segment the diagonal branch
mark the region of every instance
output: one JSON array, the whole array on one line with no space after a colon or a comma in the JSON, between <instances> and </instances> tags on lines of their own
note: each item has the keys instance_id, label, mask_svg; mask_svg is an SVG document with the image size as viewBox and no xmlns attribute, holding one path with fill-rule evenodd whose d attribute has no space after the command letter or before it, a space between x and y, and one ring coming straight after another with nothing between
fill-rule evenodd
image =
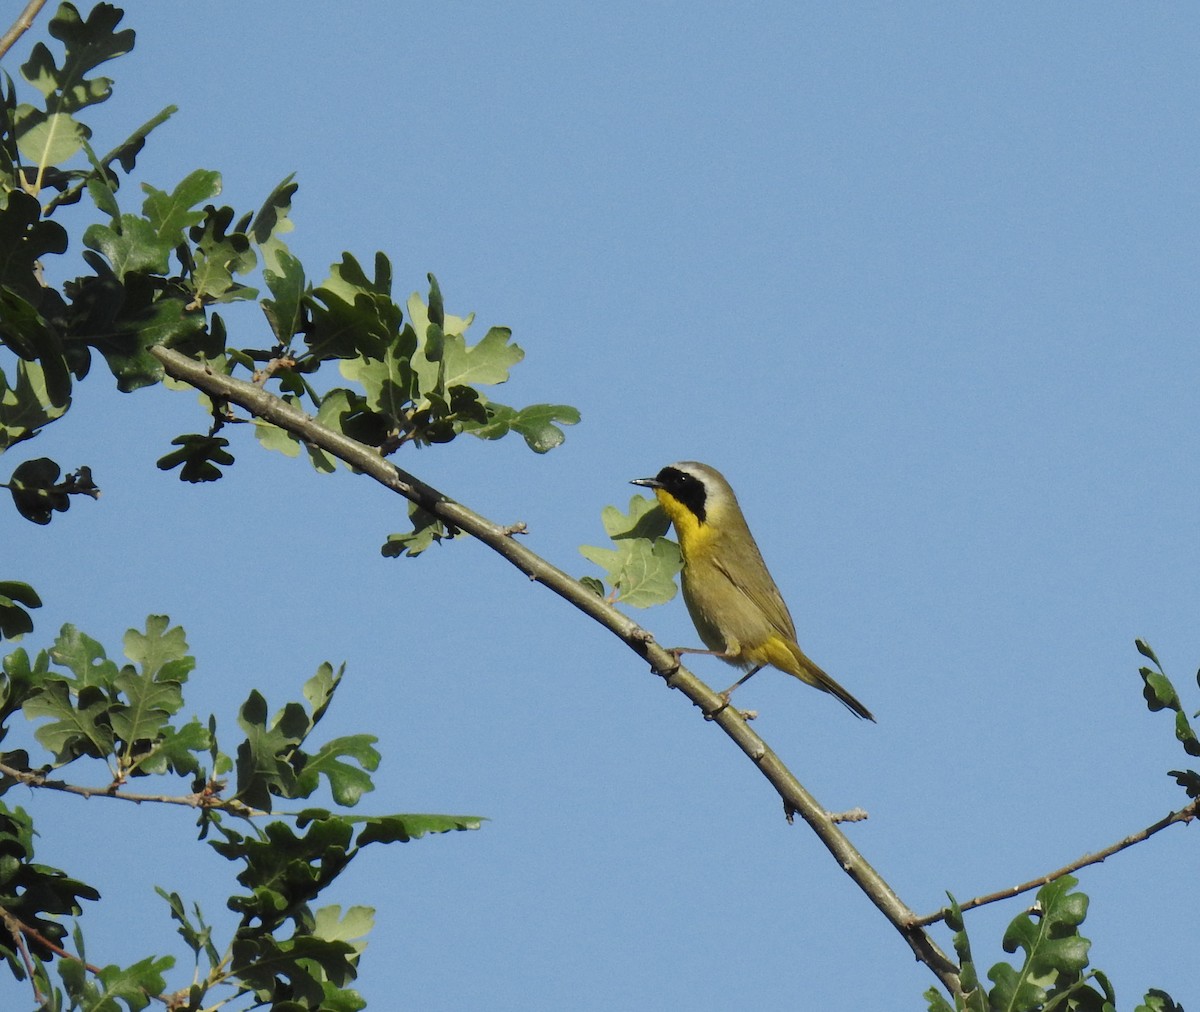
<instances>
[{"instance_id":1,"label":"diagonal branch","mask_svg":"<svg viewBox=\"0 0 1200 1012\"><path fill-rule=\"evenodd\" d=\"M1082 868L1099 863L1121 851L1145 840L1169 826L1176 824L1187 824L1200 815L1200 798L1183 808L1095 853L1087 854L1056 870L1021 884L971 899L960 904L960 909L964 911L1016 896L1040 887ZM921 927L942 921L950 912L947 907L936 912L916 919L911 924Z\"/></svg>"},{"instance_id":2,"label":"diagonal branch","mask_svg":"<svg viewBox=\"0 0 1200 1012\"><path fill-rule=\"evenodd\" d=\"M4 56L19 39L32 25L35 18L45 4L47 0L29 0L26 6L13 24L0 38L0 57Z\"/></svg>"},{"instance_id":3,"label":"diagonal branch","mask_svg":"<svg viewBox=\"0 0 1200 1012\"><path fill-rule=\"evenodd\" d=\"M914 914L844 835L830 816L737 711L679 663L677 658L656 643L651 634L584 587L580 582L514 540L511 529L495 524L385 460L376 449L317 423L312 417L256 385L222 374L172 349L158 346L149 349L172 378L189 384L217 400L228 401L340 459L449 524L477 538L533 580L539 582L612 632L663 676L668 686L682 692L749 757L781 796L787 813L799 813L840 865L910 945L918 960L928 965L951 995L959 992L958 968L917 922Z\"/></svg>"}]
</instances>

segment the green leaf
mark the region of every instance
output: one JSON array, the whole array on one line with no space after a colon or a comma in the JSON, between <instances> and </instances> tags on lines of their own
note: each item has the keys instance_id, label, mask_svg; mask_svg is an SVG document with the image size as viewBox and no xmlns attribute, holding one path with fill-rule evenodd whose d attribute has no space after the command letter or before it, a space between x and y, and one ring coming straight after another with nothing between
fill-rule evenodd
<instances>
[{"instance_id":1,"label":"green leaf","mask_svg":"<svg viewBox=\"0 0 1200 1012\"><path fill-rule=\"evenodd\" d=\"M33 630L33 620L25 608L38 608L42 606L41 599L30 585L16 581L0 581L0 640L17 638Z\"/></svg>"},{"instance_id":2,"label":"green leaf","mask_svg":"<svg viewBox=\"0 0 1200 1012\"><path fill-rule=\"evenodd\" d=\"M61 254L67 250L68 240L66 230L56 222L43 220L41 206L36 198L19 190L9 192L0 211L0 285L11 288L30 302L35 309L40 306L45 292L40 282L39 262L49 256ZM7 337L10 324L5 320L0 326L0 333ZM30 352L22 356L31 359L35 355Z\"/></svg>"},{"instance_id":3,"label":"green leaf","mask_svg":"<svg viewBox=\"0 0 1200 1012\"><path fill-rule=\"evenodd\" d=\"M303 695L309 707L312 727L316 725L324 716L345 673L345 664L340 665L336 672L330 663L326 662L319 666L316 672L305 683L302 690Z\"/></svg>"},{"instance_id":4,"label":"green leaf","mask_svg":"<svg viewBox=\"0 0 1200 1012\"><path fill-rule=\"evenodd\" d=\"M1200 774L1192 770L1182 771L1176 770L1172 770L1167 772L1180 786L1184 788L1189 797L1193 799L1200 797Z\"/></svg>"},{"instance_id":5,"label":"green leaf","mask_svg":"<svg viewBox=\"0 0 1200 1012\"><path fill-rule=\"evenodd\" d=\"M212 929L206 923L198 903L193 905L194 921L189 917L182 900L177 893L167 893L161 887L155 886L155 891L168 903L172 917L179 925L178 932L188 946L195 953L198 965L200 955L203 951L211 967L217 967L221 961L220 955L211 940Z\"/></svg>"},{"instance_id":6,"label":"green leaf","mask_svg":"<svg viewBox=\"0 0 1200 1012\"><path fill-rule=\"evenodd\" d=\"M584 557L605 570L605 581L617 591L616 601L641 609L670 601L676 593L675 578L682 568L682 560L677 543L664 538L658 538L652 542L644 539L617 541L615 549L606 549L594 546L581 546L579 550Z\"/></svg>"},{"instance_id":7,"label":"green leaf","mask_svg":"<svg viewBox=\"0 0 1200 1012\"><path fill-rule=\"evenodd\" d=\"M1150 660L1161 670L1161 665L1154 651L1147 642L1139 638L1135 639L1135 647L1140 654Z\"/></svg>"},{"instance_id":8,"label":"green leaf","mask_svg":"<svg viewBox=\"0 0 1200 1012\"><path fill-rule=\"evenodd\" d=\"M1088 952L1091 943L1077 932L1087 913L1088 898L1085 894L1071 891L1078 881L1070 876L1064 876L1038 889L1035 913L1023 912L1011 921L1003 939L1003 948L1010 953L1023 949L1026 961L1018 969L1006 963L998 963L989 970L988 975L995 985L990 996L993 1008L1018 1009L1040 1009L1052 994L1084 984L1082 972L1088 963Z\"/></svg>"},{"instance_id":9,"label":"green leaf","mask_svg":"<svg viewBox=\"0 0 1200 1012\"><path fill-rule=\"evenodd\" d=\"M109 717L112 731L129 747L135 743L155 740L164 729L171 716L183 707L181 685L174 681L158 681L139 674L130 668L124 668L117 678L116 685L128 701L124 704L111 707Z\"/></svg>"},{"instance_id":10,"label":"green leaf","mask_svg":"<svg viewBox=\"0 0 1200 1012\"><path fill-rule=\"evenodd\" d=\"M415 343L411 329L406 327L397 339L379 351L378 358L345 358L339 362L339 370L346 379L361 384L366 394L365 403L372 410L389 419L393 428L400 423L417 396L417 378L411 364L412 348Z\"/></svg>"},{"instance_id":11,"label":"green leaf","mask_svg":"<svg viewBox=\"0 0 1200 1012\"><path fill-rule=\"evenodd\" d=\"M948 1003L939 990L935 987L931 987L924 992L923 996L927 1003L927 1012L955 1012L954 1007Z\"/></svg>"},{"instance_id":12,"label":"green leaf","mask_svg":"<svg viewBox=\"0 0 1200 1012\"><path fill-rule=\"evenodd\" d=\"M507 381L510 368L522 360L525 354L520 347L510 343L511 329L500 327L492 327L478 344L469 347L461 334L450 333L446 335L443 355L445 364L445 385L496 385Z\"/></svg>"},{"instance_id":13,"label":"green leaf","mask_svg":"<svg viewBox=\"0 0 1200 1012\"><path fill-rule=\"evenodd\" d=\"M422 394L444 394L451 384L471 385L470 381L455 378L446 359L446 341L453 334L457 350L451 352L452 359L465 345L465 334L474 320L474 314L463 317L446 314L441 306L441 291L437 287L436 296L439 303L436 313L441 322L435 321L428 308L417 292L411 293L407 303L407 310L414 338L414 347L411 355L413 368L417 374L417 390Z\"/></svg>"},{"instance_id":14,"label":"green leaf","mask_svg":"<svg viewBox=\"0 0 1200 1012\"><path fill-rule=\"evenodd\" d=\"M33 820L20 808L11 808L0 801L0 871L0 892L6 912L54 943L61 945L66 937L66 928L61 922L62 916L76 916L82 913L81 900L96 900L100 895L94 888L69 877L60 870L35 862ZM26 940L31 953L36 959L51 960L55 955L32 935ZM0 937L0 951L12 957L11 938L7 943Z\"/></svg>"},{"instance_id":15,"label":"green leaf","mask_svg":"<svg viewBox=\"0 0 1200 1012\"><path fill-rule=\"evenodd\" d=\"M91 135L90 129L66 112L47 113L28 105L22 105L17 109L14 126L19 150L25 158L38 167L57 166L68 161L81 150Z\"/></svg>"},{"instance_id":16,"label":"green leaf","mask_svg":"<svg viewBox=\"0 0 1200 1012\"><path fill-rule=\"evenodd\" d=\"M139 127L127 138L107 153L101 160L101 164L105 169L117 161L126 173L131 173L136 165L136 157L144 147L148 135L178 111L178 107L174 105L167 105L158 113Z\"/></svg>"},{"instance_id":17,"label":"green leaf","mask_svg":"<svg viewBox=\"0 0 1200 1012\"><path fill-rule=\"evenodd\" d=\"M101 969L98 979L103 988L102 994L98 997L109 1002L108 1007L97 1002L91 1008L111 1007L116 1010L115 1000L123 1001L131 1012L139 1012L151 1005L152 997L162 994L166 988L164 973L174 966L175 960L172 956L148 957L126 968L110 965Z\"/></svg>"},{"instance_id":18,"label":"green leaf","mask_svg":"<svg viewBox=\"0 0 1200 1012\"><path fill-rule=\"evenodd\" d=\"M63 626L50 651L50 657L56 665L68 668L75 677L67 682L76 692L90 686L107 690L114 686L118 671L117 665L107 657L103 645L80 631L73 625L68 624Z\"/></svg>"},{"instance_id":19,"label":"green leaf","mask_svg":"<svg viewBox=\"0 0 1200 1012\"><path fill-rule=\"evenodd\" d=\"M157 468L166 471L182 465L180 480L192 483L215 481L222 477L221 466L228 466L234 462L234 457L227 451L228 441L222 437L216 437L200 434L179 435L171 444L181 448L165 455L157 461Z\"/></svg>"},{"instance_id":20,"label":"green leaf","mask_svg":"<svg viewBox=\"0 0 1200 1012\"><path fill-rule=\"evenodd\" d=\"M72 699L67 683L63 681L51 681L42 687L42 691L28 700L23 708L26 716L33 720L46 717L50 722L35 729L35 736L42 745L55 755L56 762L62 764L83 755L102 758L112 754L114 743L111 729L106 725L108 702L98 690L91 688L81 690L77 701Z\"/></svg>"},{"instance_id":21,"label":"green leaf","mask_svg":"<svg viewBox=\"0 0 1200 1012\"><path fill-rule=\"evenodd\" d=\"M622 512L616 506L607 506L602 510L601 519L607 534L612 540L633 539L643 539L654 540L666 535L670 525L670 520L655 499L648 499L640 495L634 495L630 501L628 514Z\"/></svg>"},{"instance_id":22,"label":"green leaf","mask_svg":"<svg viewBox=\"0 0 1200 1012\"><path fill-rule=\"evenodd\" d=\"M391 297L391 264L381 252L376 255L374 279L368 278L356 259L347 252L340 263L331 266L330 277L305 297L312 323L305 338L312 355L319 360L334 358L353 359L363 356L374 360L393 359L397 362L407 362L416 346L416 336L411 327L403 327L403 313ZM399 365L390 365L390 371L398 370Z\"/></svg>"},{"instance_id":23,"label":"green leaf","mask_svg":"<svg viewBox=\"0 0 1200 1012\"><path fill-rule=\"evenodd\" d=\"M1134 641L1139 653L1151 660L1158 670L1143 666L1138 669L1144 684L1143 693L1148 709L1153 712L1168 709L1175 711L1175 734L1187 754L1194 757L1200 757L1200 740L1191 726L1175 687L1162 669L1161 665L1148 644L1139 639Z\"/></svg>"},{"instance_id":24,"label":"green leaf","mask_svg":"<svg viewBox=\"0 0 1200 1012\"><path fill-rule=\"evenodd\" d=\"M196 206L219 195L222 189L221 173L211 170L197 169L184 178L169 195L144 182L141 187L147 196L143 204L143 213L159 239L172 249L183 240L185 230L200 224L205 218L205 211L195 210Z\"/></svg>"},{"instance_id":25,"label":"green leaf","mask_svg":"<svg viewBox=\"0 0 1200 1012\"><path fill-rule=\"evenodd\" d=\"M479 425L464 425L464 430L481 439L492 440L500 438L512 431L519 433L534 452L545 453L561 444L565 438L565 433L557 426L578 424L580 417L578 410L568 405L535 404L522 409L517 409L490 401L487 405L487 419Z\"/></svg>"},{"instance_id":26,"label":"green leaf","mask_svg":"<svg viewBox=\"0 0 1200 1012\"><path fill-rule=\"evenodd\" d=\"M579 577L579 582L593 594L597 597L603 598L606 593L603 581L594 577L589 576Z\"/></svg>"},{"instance_id":27,"label":"green leaf","mask_svg":"<svg viewBox=\"0 0 1200 1012\"><path fill-rule=\"evenodd\" d=\"M357 950L347 942L328 941L309 935L297 935L282 941L268 935L253 937L238 937L232 948L232 973L246 987L254 993L258 1001L278 1010L327 1009L325 998L327 983L339 987L356 977Z\"/></svg>"},{"instance_id":28,"label":"green leaf","mask_svg":"<svg viewBox=\"0 0 1200 1012\"><path fill-rule=\"evenodd\" d=\"M301 262L283 247L275 250L275 266L264 270L264 279L274 298L262 300L262 307L273 332L280 344L287 345L300 329L302 322L302 305L306 287L305 275Z\"/></svg>"},{"instance_id":29,"label":"green leaf","mask_svg":"<svg viewBox=\"0 0 1200 1012\"><path fill-rule=\"evenodd\" d=\"M430 833L479 830L484 819L478 816L462 816L423 814L397 814L387 816L345 817L345 821L362 826L355 841L357 847L363 847L373 843L383 843L408 842Z\"/></svg>"},{"instance_id":30,"label":"green leaf","mask_svg":"<svg viewBox=\"0 0 1200 1012\"><path fill-rule=\"evenodd\" d=\"M445 314L442 294L436 277L430 272L426 277L430 285L427 316L430 324L444 331L445 325Z\"/></svg>"},{"instance_id":31,"label":"green leaf","mask_svg":"<svg viewBox=\"0 0 1200 1012\"><path fill-rule=\"evenodd\" d=\"M131 273L166 274L169 268L169 257L177 242L161 237L153 222L132 214L123 214L116 225L94 224L85 229L83 239L85 245L103 255L110 265L115 276L123 282Z\"/></svg>"},{"instance_id":32,"label":"green leaf","mask_svg":"<svg viewBox=\"0 0 1200 1012\"><path fill-rule=\"evenodd\" d=\"M366 948L366 943L360 941L374 928L374 909L366 906L351 906L342 917L340 905L332 905L321 908L315 912L312 934L316 937L329 941L344 941L352 944L356 951L361 953Z\"/></svg>"},{"instance_id":33,"label":"green leaf","mask_svg":"<svg viewBox=\"0 0 1200 1012\"><path fill-rule=\"evenodd\" d=\"M190 282L195 304L205 304L237 301L256 297L257 291L234 281L234 276L249 273L257 264L257 257L247 235L236 229L229 231L235 211L228 207L218 208L210 204L204 208L205 215L202 224L191 227L189 234L194 247Z\"/></svg>"},{"instance_id":34,"label":"green leaf","mask_svg":"<svg viewBox=\"0 0 1200 1012\"><path fill-rule=\"evenodd\" d=\"M299 455L302 445L298 437L289 431L255 415L251 420L254 427L254 435L264 449L276 451L293 458ZM289 405L299 407L299 399L291 394L284 394L281 399Z\"/></svg>"},{"instance_id":35,"label":"green leaf","mask_svg":"<svg viewBox=\"0 0 1200 1012\"><path fill-rule=\"evenodd\" d=\"M952 941L960 963L960 981L964 998L956 1000L956 1009L961 1009L965 1012L989 1012L989 1008L987 996L981 987L962 915L962 911L954 896L947 892L949 902L945 919L946 925L954 932Z\"/></svg>"},{"instance_id":36,"label":"green leaf","mask_svg":"<svg viewBox=\"0 0 1200 1012\"><path fill-rule=\"evenodd\" d=\"M146 620L144 633L134 629L127 630L124 639L124 652L131 661L141 666L143 677L150 679L171 680L180 683L185 682L195 665L194 657L189 657L185 631L179 626L171 627L169 617L164 615L149 615Z\"/></svg>"},{"instance_id":37,"label":"green leaf","mask_svg":"<svg viewBox=\"0 0 1200 1012\"><path fill-rule=\"evenodd\" d=\"M394 428L394 420L383 414L371 410L367 405L366 398L354 391L340 387L329 390L321 399L316 419L319 423L366 444L379 447L386 439ZM330 474L338 463L337 459L309 447L315 469Z\"/></svg>"},{"instance_id":38,"label":"green leaf","mask_svg":"<svg viewBox=\"0 0 1200 1012\"><path fill-rule=\"evenodd\" d=\"M156 742L144 753L137 755L136 770L150 774L163 774L171 771L181 776L199 776L203 767L197 755L210 751L214 741L210 729L193 717L188 723L178 728L168 726L162 729Z\"/></svg>"},{"instance_id":39,"label":"green leaf","mask_svg":"<svg viewBox=\"0 0 1200 1012\"><path fill-rule=\"evenodd\" d=\"M74 5L63 2L47 28L50 35L64 44L65 53L62 65L58 66L48 47L40 41L33 49L29 59L21 68L22 75L48 99L48 104L72 111L106 100L111 92L111 80L102 77L90 79L85 76L101 64L132 51L135 35L134 30L113 31L124 15L121 10L108 3L97 3L83 21Z\"/></svg>"},{"instance_id":40,"label":"green leaf","mask_svg":"<svg viewBox=\"0 0 1200 1012\"><path fill-rule=\"evenodd\" d=\"M16 364L16 384L9 388L5 375L0 370L0 452L36 435L43 427L63 415L70 404L70 397L52 394L47 385L46 374L41 364L35 361L18 360Z\"/></svg>"},{"instance_id":41,"label":"green leaf","mask_svg":"<svg viewBox=\"0 0 1200 1012\"><path fill-rule=\"evenodd\" d=\"M1178 711L1182 710L1178 695L1173 685L1166 675L1144 667L1139 669L1144 682L1144 688L1143 693L1150 711L1157 711L1167 708Z\"/></svg>"},{"instance_id":42,"label":"green leaf","mask_svg":"<svg viewBox=\"0 0 1200 1012\"><path fill-rule=\"evenodd\" d=\"M306 758L296 783L295 797L308 797L316 790L320 776L326 776L335 801L341 806L354 807L364 793L375 789L368 772L378 768L380 755L373 745L378 739L373 735L360 734L337 738L325 744L314 754ZM348 756L358 763L361 769L343 761L342 756Z\"/></svg>"},{"instance_id":43,"label":"green leaf","mask_svg":"<svg viewBox=\"0 0 1200 1012\"><path fill-rule=\"evenodd\" d=\"M92 481L90 468L84 467L59 482L60 468L56 463L48 458L38 458L24 462L15 469L10 478L8 486L17 510L27 519L40 525L48 524L54 512L65 512L69 507L71 494L83 494L97 499L99 491Z\"/></svg>"},{"instance_id":44,"label":"green leaf","mask_svg":"<svg viewBox=\"0 0 1200 1012\"><path fill-rule=\"evenodd\" d=\"M288 250L281 237L293 230L294 225L289 218L292 200L298 188L293 175L288 176L272 190L251 223L249 231L250 237L258 247L264 269L279 274L285 273L279 260L281 252Z\"/></svg>"},{"instance_id":45,"label":"green leaf","mask_svg":"<svg viewBox=\"0 0 1200 1012\"><path fill-rule=\"evenodd\" d=\"M273 795L294 797L296 778L288 759L308 731L309 721L299 704L289 704L280 716L268 726L266 699L254 689L239 712L238 722L248 737L237 748L237 787L235 796L246 804L264 811L271 811Z\"/></svg>"},{"instance_id":46,"label":"green leaf","mask_svg":"<svg viewBox=\"0 0 1200 1012\"><path fill-rule=\"evenodd\" d=\"M247 838L218 822L217 828L225 839L209 841L220 855L244 865L236 880L251 891L247 894L231 897L227 905L242 916L243 928L256 922L253 932L270 932L291 919L307 919L306 904L339 875L353 857L352 842L353 829L350 820L320 812L315 819L297 819L297 827L306 831L300 836L286 823L275 821L267 824L255 838Z\"/></svg>"},{"instance_id":47,"label":"green leaf","mask_svg":"<svg viewBox=\"0 0 1200 1012\"><path fill-rule=\"evenodd\" d=\"M1152 988L1147 993L1143 1003L1136 1007L1135 1012L1184 1012L1184 1008L1173 1000L1170 995L1160 989Z\"/></svg>"},{"instance_id":48,"label":"green leaf","mask_svg":"<svg viewBox=\"0 0 1200 1012\"><path fill-rule=\"evenodd\" d=\"M462 532L446 526L437 516L410 502L408 509L413 525L413 530L405 534L394 533L389 535L381 550L382 555L393 558L405 554L412 558L420 555L434 544L454 537Z\"/></svg>"}]
</instances>

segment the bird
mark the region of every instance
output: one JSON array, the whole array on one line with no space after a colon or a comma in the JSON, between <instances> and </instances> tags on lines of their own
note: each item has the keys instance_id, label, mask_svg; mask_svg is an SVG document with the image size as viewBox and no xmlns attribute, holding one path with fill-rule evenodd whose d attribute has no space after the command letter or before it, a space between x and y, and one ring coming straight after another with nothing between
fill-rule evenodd
<instances>
[{"instance_id":1,"label":"bird","mask_svg":"<svg viewBox=\"0 0 1200 1012\"><path fill-rule=\"evenodd\" d=\"M635 479L630 483L652 489L678 536L683 563L681 580L684 602L706 650L680 648L674 653L709 653L748 672L720 695L727 703L732 692L768 664L838 698L855 716L874 721L872 712L802 652L798 644L794 622L752 535L731 485L715 468L695 461L683 461L663 467L654 477Z\"/></svg>"}]
</instances>

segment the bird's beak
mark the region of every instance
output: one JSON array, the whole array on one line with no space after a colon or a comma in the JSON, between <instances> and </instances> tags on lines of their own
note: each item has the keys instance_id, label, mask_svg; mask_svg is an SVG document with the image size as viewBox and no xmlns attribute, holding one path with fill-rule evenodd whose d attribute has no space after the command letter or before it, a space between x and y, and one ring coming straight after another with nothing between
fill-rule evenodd
<instances>
[{"instance_id":1,"label":"bird's beak","mask_svg":"<svg viewBox=\"0 0 1200 1012\"><path fill-rule=\"evenodd\" d=\"M656 478L641 478L631 480L629 483L654 489L661 488L663 484Z\"/></svg>"}]
</instances>

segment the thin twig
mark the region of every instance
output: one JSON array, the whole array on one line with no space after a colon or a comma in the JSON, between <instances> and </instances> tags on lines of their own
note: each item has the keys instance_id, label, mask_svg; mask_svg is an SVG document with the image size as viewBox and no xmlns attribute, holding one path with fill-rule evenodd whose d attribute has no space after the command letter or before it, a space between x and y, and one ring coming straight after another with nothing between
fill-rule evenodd
<instances>
[{"instance_id":1,"label":"thin twig","mask_svg":"<svg viewBox=\"0 0 1200 1012\"><path fill-rule=\"evenodd\" d=\"M35 1004L41 1006L45 1001L45 996L41 994L31 956L22 931L23 923L6 909L0 906L0 917L13 939L14 944L20 954L33 990Z\"/></svg>"},{"instance_id":2,"label":"thin twig","mask_svg":"<svg viewBox=\"0 0 1200 1012\"><path fill-rule=\"evenodd\" d=\"M1056 870L1024 883L971 899L958 905L964 911L1013 897L1040 887L1090 865L1100 863L1119 852L1145 840L1171 825L1188 823L1200 815L1200 799L1196 799L1189 805L1097 852L1088 854ZM913 921L914 926L924 927L942 921L950 912L947 907L935 913L923 916Z\"/></svg>"},{"instance_id":3,"label":"thin twig","mask_svg":"<svg viewBox=\"0 0 1200 1012\"><path fill-rule=\"evenodd\" d=\"M59 945L44 935L32 926L25 923L19 919L9 911L0 908L0 915L11 929L15 926L21 935L30 939L46 948L60 957L70 959L78 963L95 976L102 972L101 968L87 962Z\"/></svg>"},{"instance_id":4,"label":"thin twig","mask_svg":"<svg viewBox=\"0 0 1200 1012\"><path fill-rule=\"evenodd\" d=\"M47 0L31 0L10 28L0 38L0 59L4 56L24 33L31 27L35 18L45 4Z\"/></svg>"},{"instance_id":5,"label":"thin twig","mask_svg":"<svg viewBox=\"0 0 1200 1012\"><path fill-rule=\"evenodd\" d=\"M73 794L86 798L99 797L113 798L137 804L148 803L174 804L194 808L219 810L242 816L261 816L269 813L257 810L235 799L222 799L217 793L207 790L184 796L142 794L119 790L113 785L98 788L75 785L61 780L50 780L42 773L34 771L24 771L0 762L0 774L32 788L40 788Z\"/></svg>"},{"instance_id":6,"label":"thin twig","mask_svg":"<svg viewBox=\"0 0 1200 1012\"><path fill-rule=\"evenodd\" d=\"M0 918L17 940L31 978L34 982L35 1002L44 1003L45 998L40 995L33 973L33 969L24 939L28 938L52 952L60 958L70 960L80 965L94 976L100 976L103 972L102 968L90 963L51 940L31 925L27 924L5 909L0 906ZM140 986L140 991L148 997L156 999L169 1006L170 996L156 994Z\"/></svg>"},{"instance_id":7,"label":"thin twig","mask_svg":"<svg viewBox=\"0 0 1200 1012\"><path fill-rule=\"evenodd\" d=\"M959 993L958 967L915 921L915 916L757 733L752 730L739 712L678 663L678 657L656 644L651 634L583 586L579 581L535 554L497 525L383 459L376 449L319 424L303 411L253 384L222 374L172 349L157 346L149 349L172 378L185 382L213 397L225 399L349 464L449 524L477 538L535 581L539 582L615 634L664 678L668 687L680 690L736 743L778 792L787 810L799 813L840 865L899 932L919 960L929 966L950 994Z\"/></svg>"}]
</instances>

